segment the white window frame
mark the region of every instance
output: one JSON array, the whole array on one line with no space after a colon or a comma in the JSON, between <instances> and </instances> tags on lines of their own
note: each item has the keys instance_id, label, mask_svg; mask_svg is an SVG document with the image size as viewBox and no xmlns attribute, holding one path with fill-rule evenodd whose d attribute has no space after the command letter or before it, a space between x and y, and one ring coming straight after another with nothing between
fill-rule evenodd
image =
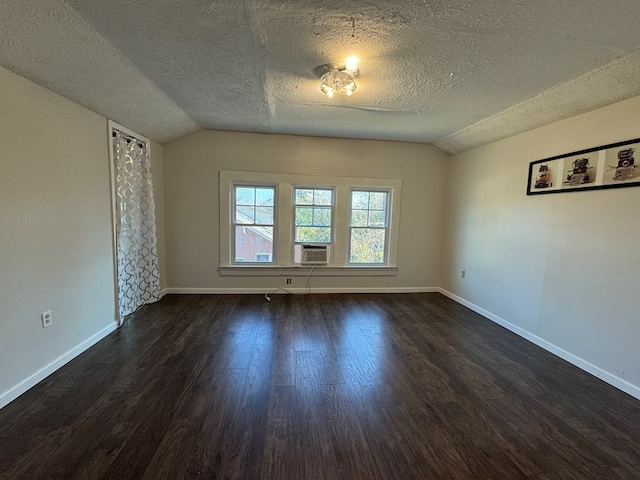
<instances>
[{"instance_id":1,"label":"white window frame","mask_svg":"<svg viewBox=\"0 0 640 480\"><path fill-rule=\"evenodd\" d=\"M349 265L386 265L389 253L390 235L390 213L391 197L392 193L390 189L351 187L349 194L349 228L348 239L349 245L347 251L347 261ZM378 192L387 194L387 202L385 210L385 227L365 227L368 228L378 228L385 231L384 248L383 255L384 261L380 263L351 262L351 246L352 230L355 228L366 228L364 227L353 227L351 224L351 220L353 211L353 207L352 203L353 199L353 192L368 192L366 193Z\"/></svg>"},{"instance_id":2,"label":"white window frame","mask_svg":"<svg viewBox=\"0 0 640 480\"><path fill-rule=\"evenodd\" d=\"M274 265L276 257L275 241L277 237L277 211L278 185L267 183L258 183L234 182L231 188L231 208L230 206L231 222L230 241L232 263L240 265L250 264L265 265ZM237 187L256 188L272 188L274 191L274 221L273 225L247 224L239 224L235 222L235 191ZM236 254L236 226L248 227L257 226L265 226L273 228L272 241L272 249L271 260L267 262L258 262L255 258L251 260L238 261Z\"/></svg>"},{"instance_id":3,"label":"white window frame","mask_svg":"<svg viewBox=\"0 0 640 480\"><path fill-rule=\"evenodd\" d=\"M253 172L229 171L219 171L219 182L219 274L226 276L249 276L306 275L310 267L294 263L294 222L295 209L294 188L330 188L334 191L332 218L332 239L329 263L315 268L313 276L397 275L397 260L400 219L402 181L398 179L386 179L322 176ZM236 263L232 257L234 236L231 231L232 225L234 185L261 186L276 186L274 233L273 263ZM350 234L350 206L352 190L381 190L389 192L388 219L389 223L386 264L353 264L348 261Z\"/></svg>"},{"instance_id":4,"label":"white window frame","mask_svg":"<svg viewBox=\"0 0 640 480\"><path fill-rule=\"evenodd\" d=\"M293 217L292 220L293 227L292 234L292 243L300 245L304 244L313 243L332 245L335 239L335 202L336 194L334 186L318 185L308 185L293 185L291 205ZM329 205L331 213L331 224L329 225L330 231L330 239L325 242L317 241L319 242L312 242L296 241L295 238L296 218L296 207L300 206L304 207L308 205L297 204L296 199L295 190L305 190L303 189L318 190L330 190L332 193L332 203ZM326 205L314 204L308 206L312 208L326 208Z\"/></svg>"}]
</instances>

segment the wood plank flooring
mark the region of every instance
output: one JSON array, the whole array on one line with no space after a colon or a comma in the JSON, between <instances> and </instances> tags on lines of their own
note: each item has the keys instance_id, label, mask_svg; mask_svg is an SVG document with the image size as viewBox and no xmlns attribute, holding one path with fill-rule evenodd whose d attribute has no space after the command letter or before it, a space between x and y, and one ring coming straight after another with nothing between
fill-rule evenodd
<instances>
[{"instance_id":1,"label":"wood plank flooring","mask_svg":"<svg viewBox=\"0 0 640 480\"><path fill-rule=\"evenodd\" d=\"M5 479L401 479L640 479L640 402L557 358L439 294L335 295L314 294L306 296L274 296L269 304L262 296L172 295L139 311L121 328L0 411L0 478Z\"/></svg>"}]
</instances>

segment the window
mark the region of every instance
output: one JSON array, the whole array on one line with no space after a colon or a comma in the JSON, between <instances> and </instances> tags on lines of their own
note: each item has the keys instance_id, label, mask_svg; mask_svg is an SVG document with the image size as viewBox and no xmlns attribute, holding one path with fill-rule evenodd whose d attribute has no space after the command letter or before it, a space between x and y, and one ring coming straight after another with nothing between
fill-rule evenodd
<instances>
[{"instance_id":1,"label":"window","mask_svg":"<svg viewBox=\"0 0 640 480\"><path fill-rule=\"evenodd\" d=\"M268 276L305 274L306 268L301 263L302 244L319 244L327 247L328 264L320 266L314 275L340 276L397 275L400 204L402 180L390 179L231 171L221 171L219 180L220 204L219 248L220 262L218 270L224 276Z\"/></svg>"},{"instance_id":2,"label":"window","mask_svg":"<svg viewBox=\"0 0 640 480\"><path fill-rule=\"evenodd\" d=\"M236 263L244 263L246 259L254 259L254 263L271 263L273 256L274 222L275 204L275 187L261 186L234 185L234 213L233 217L234 229L234 257Z\"/></svg>"},{"instance_id":3,"label":"window","mask_svg":"<svg viewBox=\"0 0 640 480\"><path fill-rule=\"evenodd\" d=\"M388 191L380 191L352 190L351 195L350 230L349 255L349 262L356 264L386 264L386 259L388 232Z\"/></svg>"},{"instance_id":4,"label":"window","mask_svg":"<svg viewBox=\"0 0 640 480\"><path fill-rule=\"evenodd\" d=\"M294 241L298 243L327 243L331 242L332 236L332 225L333 191L329 189L311 188L294 188L295 213L294 230Z\"/></svg>"}]
</instances>

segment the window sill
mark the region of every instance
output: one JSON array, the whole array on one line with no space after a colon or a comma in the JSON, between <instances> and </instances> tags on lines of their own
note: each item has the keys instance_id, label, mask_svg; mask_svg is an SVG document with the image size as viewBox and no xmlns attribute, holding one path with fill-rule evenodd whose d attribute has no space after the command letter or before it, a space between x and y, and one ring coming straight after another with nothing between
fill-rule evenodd
<instances>
[{"instance_id":1,"label":"window sill","mask_svg":"<svg viewBox=\"0 0 640 480\"><path fill-rule=\"evenodd\" d=\"M324 276L336 277L343 276L397 276L398 266L334 266L318 265L314 267L306 265L281 266L271 265L222 265L218 267L219 276L289 276L293 277L298 276L304 277L308 275L313 267L313 277Z\"/></svg>"}]
</instances>

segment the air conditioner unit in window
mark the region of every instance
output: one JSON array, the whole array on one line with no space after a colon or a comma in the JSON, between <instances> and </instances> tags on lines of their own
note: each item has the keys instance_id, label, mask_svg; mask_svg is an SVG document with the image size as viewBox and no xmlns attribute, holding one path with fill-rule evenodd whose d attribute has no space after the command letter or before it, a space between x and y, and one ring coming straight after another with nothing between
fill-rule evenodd
<instances>
[{"instance_id":1,"label":"air conditioner unit in window","mask_svg":"<svg viewBox=\"0 0 640 480\"><path fill-rule=\"evenodd\" d=\"M328 262L328 250L326 245L316 245L302 244L302 256L301 262L303 265L308 264L316 265L327 264Z\"/></svg>"}]
</instances>

